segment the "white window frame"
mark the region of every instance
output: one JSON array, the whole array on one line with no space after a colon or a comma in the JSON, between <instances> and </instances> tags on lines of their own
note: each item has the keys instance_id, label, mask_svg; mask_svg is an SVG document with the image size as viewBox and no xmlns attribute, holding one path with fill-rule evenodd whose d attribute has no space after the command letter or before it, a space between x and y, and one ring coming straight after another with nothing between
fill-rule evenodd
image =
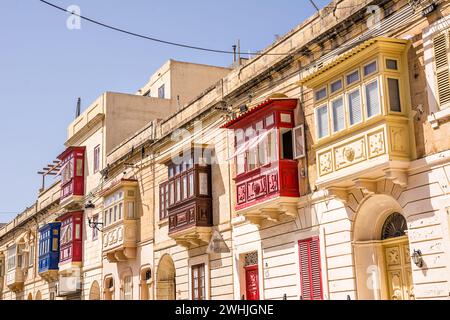
<instances>
[{"instance_id":1,"label":"white window frame","mask_svg":"<svg viewBox=\"0 0 450 320\"><path fill-rule=\"evenodd\" d=\"M363 83L363 91L364 97L363 104L364 118L366 121L377 116L381 115L383 112L383 103L381 97L381 89L383 84L381 80L378 76L374 78L367 81ZM368 115L368 114L367 92L366 87L375 82L377 82L377 89L378 87L377 93L378 99L379 109L378 113L371 116Z\"/></svg>"},{"instance_id":2,"label":"white window frame","mask_svg":"<svg viewBox=\"0 0 450 320\"><path fill-rule=\"evenodd\" d=\"M293 128L292 132L293 138L293 145L294 159L298 159L303 158L306 156L306 146L305 148L306 140L305 136L304 125L302 124ZM300 136L302 140L302 150L300 154L297 154L296 142L297 142L296 134L295 134L297 130L300 130L301 134Z\"/></svg>"},{"instance_id":3,"label":"white window frame","mask_svg":"<svg viewBox=\"0 0 450 320\"><path fill-rule=\"evenodd\" d=\"M427 118L428 122L431 124L432 128L439 128L439 121L450 118L450 107L440 110L435 97L437 97L437 83L434 65L434 59L433 38L440 33L446 30L450 31L450 15L447 15L424 29L422 35L424 52L425 70L426 80L428 84L427 87L427 93L429 109L430 113Z\"/></svg>"},{"instance_id":4,"label":"white window frame","mask_svg":"<svg viewBox=\"0 0 450 320\"><path fill-rule=\"evenodd\" d=\"M328 102L325 102L325 103L315 108L316 129L316 134L317 140L320 140L330 136L330 112ZM318 115L318 110L322 108L326 108L327 110L327 132L324 136L320 137Z\"/></svg>"}]
</instances>

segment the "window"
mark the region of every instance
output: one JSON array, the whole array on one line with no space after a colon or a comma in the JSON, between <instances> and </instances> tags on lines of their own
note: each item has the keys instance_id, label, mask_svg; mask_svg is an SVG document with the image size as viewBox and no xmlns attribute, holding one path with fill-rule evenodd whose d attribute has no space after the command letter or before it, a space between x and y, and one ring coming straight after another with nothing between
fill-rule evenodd
<instances>
[{"instance_id":1,"label":"window","mask_svg":"<svg viewBox=\"0 0 450 320\"><path fill-rule=\"evenodd\" d=\"M83 176L83 159L76 159L76 176Z\"/></svg>"},{"instance_id":2,"label":"window","mask_svg":"<svg viewBox=\"0 0 450 320\"><path fill-rule=\"evenodd\" d=\"M388 90L389 102L390 110L396 112L401 112L400 93L399 84L399 80L394 78L389 78L387 79L388 85Z\"/></svg>"},{"instance_id":3,"label":"window","mask_svg":"<svg viewBox=\"0 0 450 320\"><path fill-rule=\"evenodd\" d=\"M320 89L315 92L315 100L318 101L319 101L327 97L327 88L325 87Z\"/></svg>"},{"instance_id":4,"label":"window","mask_svg":"<svg viewBox=\"0 0 450 320\"><path fill-rule=\"evenodd\" d=\"M34 256L35 252L34 248L34 244L31 244L29 247L29 254L28 261L29 267L32 267L34 265L34 261L35 257Z\"/></svg>"},{"instance_id":5,"label":"window","mask_svg":"<svg viewBox=\"0 0 450 320\"><path fill-rule=\"evenodd\" d=\"M345 117L343 99L341 96L340 98L336 99L331 103L332 107L333 123L333 132L337 132L344 129L345 125Z\"/></svg>"},{"instance_id":6,"label":"window","mask_svg":"<svg viewBox=\"0 0 450 320\"><path fill-rule=\"evenodd\" d=\"M127 275L126 277L125 275L123 282L123 286L124 300L132 300L132 279L131 275Z\"/></svg>"},{"instance_id":7,"label":"window","mask_svg":"<svg viewBox=\"0 0 450 320\"><path fill-rule=\"evenodd\" d=\"M16 266L16 245L13 245L7 249L8 256L7 259L7 269L8 271L14 269Z\"/></svg>"},{"instance_id":8,"label":"window","mask_svg":"<svg viewBox=\"0 0 450 320\"><path fill-rule=\"evenodd\" d=\"M357 69L346 76L346 81L347 85L350 85L358 81L359 81L359 72Z\"/></svg>"},{"instance_id":9,"label":"window","mask_svg":"<svg viewBox=\"0 0 450 320\"><path fill-rule=\"evenodd\" d=\"M348 97L349 117L350 125L353 125L361 122L362 120L361 103L360 90L359 88L349 93L348 92Z\"/></svg>"},{"instance_id":10,"label":"window","mask_svg":"<svg viewBox=\"0 0 450 320\"><path fill-rule=\"evenodd\" d=\"M130 219L134 219L135 217L135 213L134 202L131 201L127 203L128 208L127 209L128 213L127 217Z\"/></svg>"},{"instance_id":11,"label":"window","mask_svg":"<svg viewBox=\"0 0 450 320\"><path fill-rule=\"evenodd\" d=\"M100 145L97 145L94 149L94 162L93 166L94 170L94 173L98 172L100 167Z\"/></svg>"},{"instance_id":12,"label":"window","mask_svg":"<svg viewBox=\"0 0 450 320\"><path fill-rule=\"evenodd\" d=\"M61 228L61 240L60 238L61 244L66 244L72 241L72 219L69 219L65 221Z\"/></svg>"},{"instance_id":13,"label":"window","mask_svg":"<svg viewBox=\"0 0 450 320\"><path fill-rule=\"evenodd\" d=\"M198 265L192 266L192 299L195 300L204 300L206 299L205 280L205 266L204 264L200 264Z\"/></svg>"},{"instance_id":14,"label":"window","mask_svg":"<svg viewBox=\"0 0 450 320\"><path fill-rule=\"evenodd\" d=\"M76 223L75 226L75 239L81 239L81 227L79 223Z\"/></svg>"},{"instance_id":15,"label":"window","mask_svg":"<svg viewBox=\"0 0 450 320\"><path fill-rule=\"evenodd\" d=\"M377 70L377 65L376 61L374 61L368 64L363 67L364 75L365 77L370 75L376 72Z\"/></svg>"},{"instance_id":16,"label":"window","mask_svg":"<svg viewBox=\"0 0 450 320\"><path fill-rule=\"evenodd\" d=\"M377 80L365 85L366 105L366 112L368 118L369 118L380 113L380 105L378 89L378 80Z\"/></svg>"},{"instance_id":17,"label":"window","mask_svg":"<svg viewBox=\"0 0 450 320\"><path fill-rule=\"evenodd\" d=\"M167 218L168 214L168 199L169 195L168 188L168 184L166 183L164 183L160 185L160 220Z\"/></svg>"},{"instance_id":18,"label":"window","mask_svg":"<svg viewBox=\"0 0 450 320\"><path fill-rule=\"evenodd\" d=\"M92 228L92 240L97 240L98 238L98 231L97 227L93 227L95 228ZM94 215L92 218L92 221L95 226L97 225L98 221L98 215Z\"/></svg>"},{"instance_id":19,"label":"window","mask_svg":"<svg viewBox=\"0 0 450 320\"><path fill-rule=\"evenodd\" d=\"M52 241L52 250L53 252L57 252L59 250L58 246L59 248L58 243L58 238L53 238Z\"/></svg>"},{"instance_id":20,"label":"window","mask_svg":"<svg viewBox=\"0 0 450 320\"><path fill-rule=\"evenodd\" d=\"M304 300L319 300L323 299L320 261L319 240L318 236L313 238L307 239L299 241L299 253L300 271L301 291L301 295Z\"/></svg>"},{"instance_id":21,"label":"window","mask_svg":"<svg viewBox=\"0 0 450 320\"><path fill-rule=\"evenodd\" d=\"M328 133L328 111L327 104L316 109L317 125L318 138L320 138L324 137L329 134Z\"/></svg>"},{"instance_id":22,"label":"window","mask_svg":"<svg viewBox=\"0 0 450 320\"><path fill-rule=\"evenodd\" d=\"M393 59L386 59L386 69L391 70L398 70L398 65L397 60Z\"/></svg>"},{"instance_id":23,"label":"window","mask_svg":"<svg viewBox=\"0 0 450 320\"><path fill-rule=\"evenodd\" d=\"M208 181L208 174L205 172L199 172L198 176L199 178L199 193L202 195L209 195L209 193L208 188L209 190Z\"/></svg>"},{"instance_id":24,"label":"window","mask_svg":"<svg viewBox=\"0 0 450 320\"><path fill-rule=\"evenodd\" d=\"M331 93L334 93L341 90L343 86L342 81L341 79L340 79L336 81L331 83L330 88Z\"/></svg>"},{"instance_id":25,"label":"window","mask_svg":"<svg viewBox=\"0 0 450 320\"><path fill-rule=\"evenodd\" d=\"M3 277L5 272L4 271L4 259L2 258L0 258L0 277Z\"/></svg>"},{"instance_id":26,"label":"window","mask_svg":"<svg viewBox=\"0 0 450 320\"><path fill-rule=\"evenodd\" d=\"M434 64L436 77L437 97L440 109L450 106L450 81L449 58L450 46L448 37L450 37L450 32L446 31L446 33L442 33L433 38L434 56Z\"/></svg>"},{"instance_id":27,"label":"window","mask_svg":"<svg viewBox=\"0 0 450 320\"><path fill-rule=\"evenodd\" d=\"M282 151L282 159L293 159L293 143L292 138L293 140L292 134L292 130L290 129L282 129L281 134L282 148L281 153Z\"/></svg>"},{"instance_id":28,"label":"window","mask_svg":"<svg viewBox=\"0 0 450 320\"><path fill-rule=\"evenodd\" d=\"M165 97L165 86L164 84L158 88L158 98L164 99Z\"/></svg>"},{"instance_id":29,"label":"window","mask_svg":"<svg viewBox=\"0 0 450 320\"><path fill-rule=\"evenodd\" d=\"M304 125L299 125L293 129L294 140L295 144L294 153L294 158L296 159L301 158L305 156L305 142L304 129Z\"/></svg>"}]
</instances>

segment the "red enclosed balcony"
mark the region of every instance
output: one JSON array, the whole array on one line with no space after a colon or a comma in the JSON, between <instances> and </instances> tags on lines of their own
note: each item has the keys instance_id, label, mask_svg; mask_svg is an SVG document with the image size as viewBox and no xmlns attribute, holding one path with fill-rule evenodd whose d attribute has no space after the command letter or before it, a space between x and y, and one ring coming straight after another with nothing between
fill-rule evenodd
<instances>
[{"instance_id":1,"label":"red enclosed balcony","mask_svg":"<svg viewBox=\"0 0 450 320\"><path fill-rule=\"evenodd\" d=\"M61 223L60 230L60 243L59 266L59 274L69 275L77 272L81 268L82 262L82 238L83 216L83 211L78 211L74 212L69 212L58 218Z\"/></svg>"},{"instance_id":2,"label":"red enclosed balcony","mask_svg":"<svg viewBox=\"0 0 450 320\"><path fill-rule=\"evenodd\" d=\"M295 127L294 112L297 106L297 99L278 98L280 99L270 99L235 118L222 127L233 130L234 152L228 160L235 160L235 169L236 213L243 216L252 222L259 225L266 220L277 222L284 216L294 216L297 212L297 203L300 196L298 170L298 159L305 156L303 125Z\"/></svg>"},{"instance_id":3,"label":"red enclosed balcony","mask_svg":"<svg viewBox=\"0 0 450 320\"><path fill-rule=\"evenodd\" d=\"M78 207L82 204L84 193L84 171L85 151L85 147L69 147L60 155L58 157L61 167L60 171L61 177L61 190L60 205L67 208Z\"/></svg>"}]
</instances>

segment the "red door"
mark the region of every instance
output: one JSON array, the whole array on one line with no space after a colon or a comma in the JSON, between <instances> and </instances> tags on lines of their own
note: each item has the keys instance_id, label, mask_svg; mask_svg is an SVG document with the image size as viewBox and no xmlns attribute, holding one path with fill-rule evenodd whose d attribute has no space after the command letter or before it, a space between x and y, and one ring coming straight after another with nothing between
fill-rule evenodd
<instances>
[{"instance_id":1,"label":"red door","mask_svg":"<svg viewBox=\"0 0 450 320\"><path fill-rule=\"evenodd\" d=\"M258 270L258 266L256 265L252 265L254 266L249 266L245 267L246 287L246 299L249 300L259 300L259 289Z\"/></svg>"}]
</instances>

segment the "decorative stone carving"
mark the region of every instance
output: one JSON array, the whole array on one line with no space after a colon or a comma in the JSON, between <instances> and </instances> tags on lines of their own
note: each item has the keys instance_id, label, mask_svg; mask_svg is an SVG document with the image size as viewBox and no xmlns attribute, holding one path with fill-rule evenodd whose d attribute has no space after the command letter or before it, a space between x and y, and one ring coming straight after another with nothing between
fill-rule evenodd
<instances>
[{"instance_id":1,"label":"decorative stone carving","mask_svg":"<svg viewBox=\"0 0 450 320\"><path fill-rule=\"evenodd\" d=\"M391 126L390 129L390 133L392 144L392 151L395 152L399 152L403 153L406 151L405 132L405 131L403 127L395 127Z\"/></svg>"},{"instance_id":2,"label":"decorative stone carving","mask_svg":"<svg viewBox=\"0 0 450 320\"><path fill-rule=\"evenodd\" d=\"M319 155L319 175L321 175L321 176L332 172L332 156L331 151L329 151Z\"/></svg>"},{"instance_id":3,"label":"decorative stone carving","mask_svg":"<svg viewBox=\"0 0 450 320\"><path fill-rule=\"evenodd\" d=\"M334 149L335 163L336 170L346 167L358 162L362 161L366 159L365 144L364 136L357 140L342 146L337 147Z\"/></svg>"},{"instance_id":4,"label":"decorative stone carving","mask_svg":"<svg viewBox=\"0 0 450 320\"><path fill-rule=\"evenodd\" d=\"M398 247L394 247L390 248L387 248L386 251L386 256L387 264L390 265L396 265L400 264L400 257Z\"/></svg>"},{"instance_id":5,"label":"decorative stone carving","mask_svg":"<svg viewBox=\"0 0 450 320\"><path fill-rule=\"evenodd\" d=\"M384 131L379 131L375 133L368 136L369 146L369 156L370 158L374 157L379 156L386 153Z\"/></svg>"}]
</instances>

